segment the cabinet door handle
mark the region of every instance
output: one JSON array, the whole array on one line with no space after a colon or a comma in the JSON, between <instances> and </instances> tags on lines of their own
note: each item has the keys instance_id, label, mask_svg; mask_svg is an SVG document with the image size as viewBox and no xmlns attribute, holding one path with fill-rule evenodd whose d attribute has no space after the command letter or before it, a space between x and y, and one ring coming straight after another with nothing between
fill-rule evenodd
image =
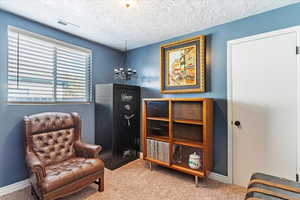
<instances>
[{"instance_id":1,"label":"cabinet door handle","mask_svg":"<svg viewBox=\"0 0 300 200\"><path fill-rule=\"evenodd\" d=\"M131 124L130 123L130 119L134 117L136 115L134 114L133 114L129 116L128 115L124 115L124 117L127 121L127 124L129 128Z\"/></svg>"}]
</instances>

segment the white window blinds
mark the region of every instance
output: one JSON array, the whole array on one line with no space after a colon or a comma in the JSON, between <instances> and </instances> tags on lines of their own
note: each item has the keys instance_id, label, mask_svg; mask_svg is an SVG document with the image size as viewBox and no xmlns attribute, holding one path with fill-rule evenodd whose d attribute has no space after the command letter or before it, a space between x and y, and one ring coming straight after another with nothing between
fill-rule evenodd
<instances>
[{"instance_id":1,"label":"white window blinds","mask_svg":"<svg viewBox=\"0 0 300 200\"><path fill-rule=\"evenodd\" d=\"M8 102L39 102L43 103L72 102L89 102L91 98L90 87L91 89L90 80L91 51L67 44L41 36L23 31L15 28L9 28L8 35Z\"/></svg>"}]
</instances>

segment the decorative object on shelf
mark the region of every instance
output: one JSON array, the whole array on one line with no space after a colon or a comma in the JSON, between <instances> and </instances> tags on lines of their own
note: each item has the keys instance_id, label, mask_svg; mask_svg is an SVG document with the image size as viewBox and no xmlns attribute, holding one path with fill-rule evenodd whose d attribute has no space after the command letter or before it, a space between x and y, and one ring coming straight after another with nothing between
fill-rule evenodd
<instances>
[{"instance_id":1,"label":"decorative object on shelf","mask_svg":"<svg viewBox=\"0 0 300 200\"><path fill-rule=\"evenodd\" d=\"M133 79L133 78L137 78L137 71L131 68L127 63L127 41L125 41L125 46L124 57L121 64L119 66L114 69L115 79L123 80L127 81Z\"/></svg>"},{"instance_id":2,"label":"decorative object on shelf","mask_svg":"<svg viewBox=\"0 0 300 200\"><path fill-rule=\"evenodd\" d=\"M190 154L189 159L189 167L193 169L199 169L201 166L200 155L199 155L195 152L192 154Z\"/></svg>"},{"instance_id":3,"label":"decorative object on shelf","mask_svg":"<svg viewBox=\"0 0 300 200\"><path fill-rule=\"evenodd\" d=\"M205 36L202 35L195 37L171 43L160 46L161 56L161 93L184 93L201 92L205 92Z\"/></svg>"},{"instance_id":4,"label":"decorative object on shelf","mask_svg":"<svg viewBox=\"0 0 300 200\"><path fill-rule=\"evenodd\" d=\"M174 154L173 158L175 163L176 162L178 164L182 164L183 156L182 145L175 145L177 144L173 145L173 150Z\"/></svg>"}]
</instances>

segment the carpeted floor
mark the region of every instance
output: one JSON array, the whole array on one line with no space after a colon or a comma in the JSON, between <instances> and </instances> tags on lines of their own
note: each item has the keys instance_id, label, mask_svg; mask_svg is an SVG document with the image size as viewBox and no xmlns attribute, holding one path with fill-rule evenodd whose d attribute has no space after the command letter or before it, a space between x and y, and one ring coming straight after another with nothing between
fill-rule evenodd
<instances>
[{"instance_id":1,"label":"carpeted floor","mask_svg":"<svg viewBox=\"0 0 300 200\"><path fill-rule=\"evenodd\" d=\"M97 186L94 184L89 186L83 190L64 199L67 200L142 200L242 200L245 194L245 189L237 186L224 184L210 180L201 181L198 189L194 184L194 177L172 170L157 166L154 166L151 172L143 160L137 160L126 165L114 171L106 170L105 173L105 187L104 192L101 193L97 192ZM0 197L0 200L33 200L30 194L30 188L25 189L2 197Z\"/></svg>"}]
</instances>

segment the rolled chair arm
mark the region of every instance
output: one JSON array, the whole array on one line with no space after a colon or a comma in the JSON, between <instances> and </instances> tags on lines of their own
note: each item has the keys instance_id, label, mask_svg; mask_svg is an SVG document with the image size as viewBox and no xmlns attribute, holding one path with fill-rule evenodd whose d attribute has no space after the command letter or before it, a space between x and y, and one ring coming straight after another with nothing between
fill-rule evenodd
<instances>
[{"instance_id":1,"label":"rolled chair arm","mask_svg":"<svg viewBox=\"0 0 300 200\"><path fill-rule=\"evenodd\" d=\"M87 144L80 141L76 141L74 145L75 151L77 156L88 158L98 158L99 156L99 154L102 149L103 148L99 145L97 145Z\"/></svg>"},{"instance_id":2,"label":"rolled chair arm","mask_svg":"<svg viewBox=\"0 0 300 200\"><path fill-rule=\"evenodd\" d=\"M26 156L26 160L27 164L31 171L31 172L35 174L37 178L37 182L40 183L46 176L46 171L44 165L39 159L33 152L27 152Z\"/></svg>"}]
</instances>

